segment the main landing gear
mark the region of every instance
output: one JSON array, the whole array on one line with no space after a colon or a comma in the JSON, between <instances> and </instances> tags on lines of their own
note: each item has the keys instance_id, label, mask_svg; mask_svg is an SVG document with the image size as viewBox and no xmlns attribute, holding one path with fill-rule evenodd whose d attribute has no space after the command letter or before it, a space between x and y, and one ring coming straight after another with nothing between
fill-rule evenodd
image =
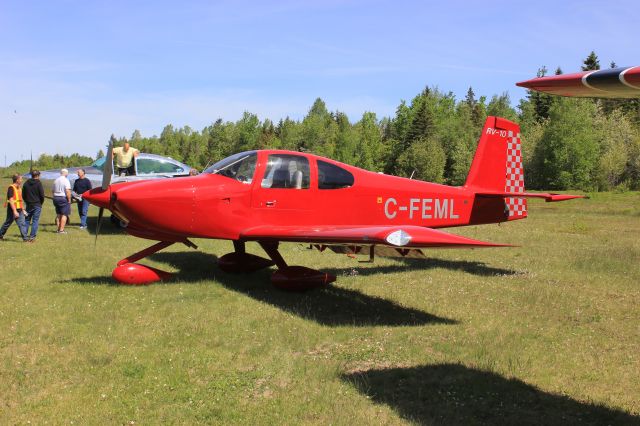
<instances>
[{"instance_id":1,"label":"main landing gear","mask_svg":"<svg viewBox=\"0 0 640 426\"><path fill-rule=\"evenodd\" d=\"M271 277L271 281L274 286L283 290L294 291L303 291L323 286L335 281L336 277L334 275L309 268L301 266L288 266L278 250L279 242L268 242L260 241L259 243L271 259L270 260L251 254L245 252L245 241L233 241L235 251L222 256L218 261L219 266L223 271L231 273L252 272L275 265L279 269L273 273Z\"/></svg>"}]
</instances>

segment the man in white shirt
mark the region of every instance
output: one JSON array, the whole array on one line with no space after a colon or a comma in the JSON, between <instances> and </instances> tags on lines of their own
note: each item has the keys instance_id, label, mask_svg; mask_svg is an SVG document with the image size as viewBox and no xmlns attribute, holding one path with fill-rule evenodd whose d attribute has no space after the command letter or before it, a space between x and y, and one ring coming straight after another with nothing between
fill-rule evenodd
<instances>
[{"instance_id":1,"label":"man in white shirt","mask_svg":"<svg viewBox=\"0 0 640 426\"><path fill-rule=\"evenodd\" d=\"M53 202L56 210L58 227L57 234L67 234L64 230L67 221L67 217L70 215L71 195L71 186L67 177L68 173L68 169L61 169L60 175L54 182L52 190L53 194Z\"/></svg>"}]
</instances>

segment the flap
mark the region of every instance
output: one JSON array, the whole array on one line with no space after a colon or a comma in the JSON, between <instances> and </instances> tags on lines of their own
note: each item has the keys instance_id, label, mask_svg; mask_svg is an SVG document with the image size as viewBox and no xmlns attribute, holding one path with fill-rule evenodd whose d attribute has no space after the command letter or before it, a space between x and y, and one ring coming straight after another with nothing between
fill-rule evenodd
<instances>
[{"instance_id":1,"label":"flap","mask_svg":"<svg viewBox=\"0 0 640 426\"><path fill-rule=\"evenodd\" d=\"M498 247L507 245L484 242L430 228L415 226L284 226L260 226L245 230L239 236L245 240L269 240L317 243L355 243L380 244L398 247Z\"/></svg>"}]
</instances>

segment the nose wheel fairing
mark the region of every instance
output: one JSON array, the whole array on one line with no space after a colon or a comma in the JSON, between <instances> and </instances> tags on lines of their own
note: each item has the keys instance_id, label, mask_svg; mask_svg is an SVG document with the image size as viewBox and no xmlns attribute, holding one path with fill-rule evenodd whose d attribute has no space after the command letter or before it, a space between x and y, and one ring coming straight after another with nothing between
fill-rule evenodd
<instances>
[{"instance_id":1,"label":"nose wheel fairing","mask_svg":"<svg viewBox=\"0 0 640 426\"><path fill-rule=\"evenodd\" d=\"M135 263L136 261L155 253L175 243L168 241L161 241L156 244L127 257L119 261L116 268L112 271L112 277L121 284L128 285L146 285L160 281L166 281L172 278L173 274L151 267Z\"/></svg>"},{"instance_id":2,"label":"nose wheel fairing","mask_svg":"<svg viewBox=\"0 0 640 426\"><path fill-rule=\"evenodd\" d=\"M173 274L151 267L135 263L128 263L116 267L112 273L112 277L121 284L128 285L146 285L160 281L167 281L172 278Z\"/></svg>"}]
</instances>

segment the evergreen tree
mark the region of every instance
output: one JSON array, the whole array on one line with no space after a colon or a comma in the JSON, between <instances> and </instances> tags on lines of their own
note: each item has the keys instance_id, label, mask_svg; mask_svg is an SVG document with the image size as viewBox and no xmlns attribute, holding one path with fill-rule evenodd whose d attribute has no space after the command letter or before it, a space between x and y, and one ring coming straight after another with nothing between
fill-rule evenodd
<instances>
[{"instance_id":1,"label":"evergreen tree","mask_svg":"<svg viewBox=\"0 0 640 426\"><path fill-rule=\"evenodd\" d=\"M600 69L600 65L599 60L597 56L594 51L591 51L591 52L588 56L583 62L582 70L585 71L595 70L599 70Z\"/></svg>"},{"instance_id":2,"label":"evergreen tree","mask_svg":"<svg viewBox=\"0 0 640 426\"><path fill-rule=\"evenodd\" d=\"M477 102L475 98L475 94L471 86L470 86L465 97L465 102L469 108L470 111L474 111L473 110Z\"/></svg>"},{"instance_id":3,"label":"evergreen tree","mask_svg":"<svg viewBox=\"0 0 640 426\"><path fill-rule=\"evenodd\" d=\"M434 121L433 112L431 108L432 93L429 88L426 88L419 96L415 98L411 105L412 115L411 122L407 131L406 138L403 145L408 146L415 141L429 136L433 134L435 122Z\"/></svg>"},{"instance_id":4,"label":"evergreen tree","mask_svg":"<svg viewBox=\"0 0 640 426\"><path fill-rule=\"evenodd\" d=\"M397 160L400 155L407 147L405 144L409 127L411 122L411 109L403 99L396 110L395 118L391 120L390 127L390 136L387 142L387 148L389 152L386 156L386 166L385 164L384 172L388 174L394 174L397 169Z\"/></svg>"},{"instance_id":5,"label":"evergreen tree","mask_svg":"<svg viewBox=\"0 0 640 426\"><path fill-rule=\"evenodd\" d=\"M549 110L553 102L553 97L545 93L534 91L529 90L527 96L533 106L534 118L536 122L541 122L549 117ZM546 76L547 72L546 66L543 66L537 70L537 77L542 77Z\"/></svg>"},{"instance_id":6,"label":"evergreen tree","mask_svg":"<svg viewBox=\"0 0 640 426\"><path fill-rule=\"evenodd\" d=\"M484 121L486 117L486 111L483 115L484 105L484 101L482 103L475 99L475 94L472 88L473 87L469 87L464 102L468 107L473 125L477 128L482 126Z\"/></svg>"}]
</instances>

